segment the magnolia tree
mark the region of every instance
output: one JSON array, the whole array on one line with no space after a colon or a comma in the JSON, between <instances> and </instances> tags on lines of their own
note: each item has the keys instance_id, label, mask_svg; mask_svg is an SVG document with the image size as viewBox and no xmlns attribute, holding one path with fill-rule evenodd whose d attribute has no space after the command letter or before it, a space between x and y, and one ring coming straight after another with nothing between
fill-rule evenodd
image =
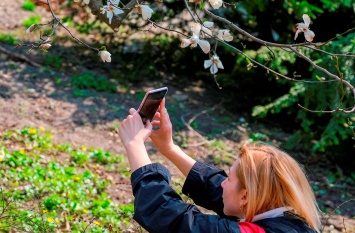
<instances>
[{"instance_id":1,"label":"magnolia tree","mask_svg":"<svg viewBox=\"0 0 355 233\"><path fill-rule=\"evenodd\" d=\"M304 36L304 43L282 44L263 40L244 30L235 22L220 13L219 8L229 8L233 10L237 5L220 0L182 0L181 4L190 16L186 23L189 30L173 28L161 22L151 20L153 12L160 10L159 5L164 4L162 0L157 0L153 2L134 0L123 2L119 0L82 0L73 0L79 3L81 7L88 7L93 15L109 26L113 31L118 33L121 25L133 14L139 15L150 27L159 29L163 33L175 34L181 39L180 49L193 48L190 53L206 53L206 59L200 65L209 70L212 76L216 79L217 73L224 72L223 57L218 55L220 49L228 48L246 58L250 69L256 66L260 67L268 73L292 82L323 83L334 82L341 86L342 91L340 95L338 105L332 109L324 109L318 110L310 109L300 105L306 112L331 113L340 112L346 114L355 112L355 101L351 101L346 107L343 100L346 96L355 100L355 92L354 83L345 78L337 62L339 58L347 58L353 64L354 52L349 52L341 54L328 52L324 49L340 37L351 33L355 28L350 29L344 32L339 32L330 40L323 42L313 43L317 33L310 29L311 19L307 14L299 15L300 20L294 23L294 30L289 32L295 40L300 36ZM295 72L290 75L283 74L270 66L259 61L233 45L236 36L241 37L245 40L260 44L268 50L272 57L278 56L273 52L278 49L294 54L308 63L322 74L316 80L311 78L301 79ZM100 59L104 62L113 62L110 52L106 50L106 46L94 48L77 38L56 14L50 0L40 2L46 5L51 13L52 18L49 22L30 26L26 31L27 33L42 32L41 28L48 25L52 27L51 33L41 34L38 42L31 44L20 44L19 46L28 46L32 49L50 50L52 38L59 27L64 28L74 40L97 52ZM332 58L337 68L336 73L328 68L320 65L310 55L310 51L318 53ZM220 29L217 25L223 25Z\"/></svg>"}]
</instances>

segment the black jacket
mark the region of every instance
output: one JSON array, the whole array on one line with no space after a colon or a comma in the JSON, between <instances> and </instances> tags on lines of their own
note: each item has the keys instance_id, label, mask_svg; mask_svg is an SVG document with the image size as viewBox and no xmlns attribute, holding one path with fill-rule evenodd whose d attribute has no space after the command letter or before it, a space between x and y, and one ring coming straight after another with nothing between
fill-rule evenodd
<instances>
[{"instance_id":1,"label":"black jacket","mask_svg":"<svg viewBox=\"0 0 355 233\"><path fill-rule=\"evenodd\" d=\"M145 166L138 169L132 173L131 178L133 193L135 197L134 204L135 208L134 219L149 232L156 233L180 232L183 233L222 233L226 232L235 233L241 233L240 229L237 223L238 219L234 217L228 217L223 214L222 192L221 183L227 176L224 171L215 167L197 161L189 173L182 190L183 193L187 195L198 205L217 213L217 215L207 214L202 213L195 205L184 202L179 195L169 186L170 180L170 173L165 167L160 164L156 163ZM263 219L253 223L265 229L266 233L316 233L310 228L299 218L292 214L285 212L284 216L273 218Z\"/></svg>"}]
</instances>

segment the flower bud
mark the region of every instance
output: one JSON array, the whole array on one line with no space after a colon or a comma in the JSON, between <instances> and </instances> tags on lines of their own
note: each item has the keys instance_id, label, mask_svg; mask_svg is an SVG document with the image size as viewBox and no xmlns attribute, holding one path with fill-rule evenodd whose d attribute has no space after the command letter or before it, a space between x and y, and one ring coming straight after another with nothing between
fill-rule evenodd
<instances>
[{"instance_id":1,"label":"flower bud","mask_svg":"<svg viewBox=\"0 0 355 233\"><path fill-rule=\"evenodd\" d=\"M30 33L35 30L36 26L36 24L32 24L28 29L27 27L26 34Z\"/></svg>"},{"instance_id":2,"label":"flower bud","mask_svg":"<svg viewBox=\"0 0 355 233\"><path fill-rule=\"evenodd\" d=\"M100 50L99 55L103 62L111 62L111 54L107 51L101 51Z\"/></svg>"},{"instance_id":3,"label":"flower bud","mask_svg":"<svg viewBox=\"0 0 355 233\"><path fill-rule=\"evenodd\" d=\"M47 43L43 44L42 43L39 47L39 49L46 50L51 47L51 44Z\"/></svg>"}]
</instances>

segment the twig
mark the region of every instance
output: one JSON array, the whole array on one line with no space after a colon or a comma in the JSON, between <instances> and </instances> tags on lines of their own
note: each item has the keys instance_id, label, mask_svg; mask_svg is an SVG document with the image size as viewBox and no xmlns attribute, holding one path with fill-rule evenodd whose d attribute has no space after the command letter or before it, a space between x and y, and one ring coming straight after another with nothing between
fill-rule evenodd
<instances>
[{"instance_id":1,"label":"twig","mask_svg":"<svg viewBox=\"0 0 355 233\"><path fill-rule=\"evenodd\" d=\"M24 56L13 52L6 49L1 46L0 45L0 50L1 52L6 54L10 56L9 57L13 58L26 62L35 67L41 67L41 65L28 58Z\"/></svg>"},{"instance_id":2,"label":"twig","mask_svg":"<svg viewBox=\"0 0 355 233\"><path fill-rule=\"evenodd\" d=\"M220 103L209 109L204 110L201 112L195 115L187 122L185 121L184 116L189 115L189 113L185 114L181 116L181 120L186 127L191 131L195 133L197 136L203 140L204 141L193 145L188 145L191 146L197 146L202 145L207 143L211 143L216 140L208 140L203 136L196 131L192 126L191 128L191 124L195 119L203 114L204 114L215 109L221 105L222 103L221 101Z\"/></svg>"},{"instance_id":3,"label":"twig","mask_svg":"<svg viewBox=\"0 0 355 233\"><path fill-rule=\"evenodd\" d=\"M333 216L334 212L338 209L343 205L351 201L355 201L355 199L350 199L346 201L337 206L329 215L329 217L324 221L328 222L331 216ZM324 225L322 231L324 231L324 227L325 227Z\"/></svg>"}]
</instances>

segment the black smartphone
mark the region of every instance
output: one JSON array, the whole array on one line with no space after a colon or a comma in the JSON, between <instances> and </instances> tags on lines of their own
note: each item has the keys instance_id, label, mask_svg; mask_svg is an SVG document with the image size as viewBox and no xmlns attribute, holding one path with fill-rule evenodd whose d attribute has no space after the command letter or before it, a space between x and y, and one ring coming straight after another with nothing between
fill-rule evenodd
<instances>
[{"instance_id":1,"label":"black smartphone","mask_svg":"<svg viewBox=\"0 0 355 233\"><path fill-rule=\"evenodd\" d=\"M168 88L167 87L163 87L161 88L149 91L146 93L137 111L140 115L142 119L144 125L149 118L150 122L153 118L155 114L158 109L161 102L164 98L168 90Z\"/></svg>"}]
</instances>

